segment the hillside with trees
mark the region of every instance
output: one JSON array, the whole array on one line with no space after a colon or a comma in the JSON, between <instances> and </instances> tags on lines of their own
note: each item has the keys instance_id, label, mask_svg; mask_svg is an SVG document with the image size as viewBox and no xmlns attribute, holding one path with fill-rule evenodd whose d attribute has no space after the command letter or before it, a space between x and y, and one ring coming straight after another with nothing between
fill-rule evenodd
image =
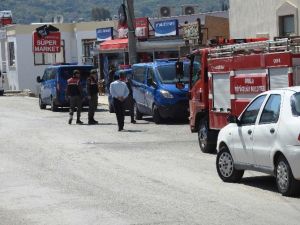
<instances>
[{"instance_id":1,"label":"hillside with trees","mask_svg":"<svg viewBox=\"0 0 300 225\"><path fill-rule=\"evenodd\" d=\"M118 9L123 0L84 0L86 1L78 0L5 0L1 0L0 6L0 10L12 10L14 23L18 23L25 24L37 22L50 22L56 16L61 14L64 18L64 22L82 21L103 20L113 17L118 14ZM153 17L157 17L159 6L176 6L176 14L179 15L181 10L181 5L190 4L195 4L199 6L200 12L218 11L224 9L224 2L226 7L229 0L151 0L137 0L134 2L135 6L135 16L138 17L144 16Z\"/></svg>"}]
</instances>

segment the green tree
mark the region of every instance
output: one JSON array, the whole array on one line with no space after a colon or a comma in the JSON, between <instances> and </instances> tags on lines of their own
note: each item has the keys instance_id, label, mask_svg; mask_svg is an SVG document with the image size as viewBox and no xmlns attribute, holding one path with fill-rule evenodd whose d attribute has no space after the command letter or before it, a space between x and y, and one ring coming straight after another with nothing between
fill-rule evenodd
<instances>
[{"instance_id":1,"label":"green tree","mask_svg":"<svg viewBox=\"0 0 300 225\"><path fill-rule=\"evenodd\" d=\"M105 9L106 8L94 7L96 8L92 8L91 17L92 15L92 20L97 21L104 20L108 18L111 19L111 15L109 10Z\"/></svg>"}]
</instances>

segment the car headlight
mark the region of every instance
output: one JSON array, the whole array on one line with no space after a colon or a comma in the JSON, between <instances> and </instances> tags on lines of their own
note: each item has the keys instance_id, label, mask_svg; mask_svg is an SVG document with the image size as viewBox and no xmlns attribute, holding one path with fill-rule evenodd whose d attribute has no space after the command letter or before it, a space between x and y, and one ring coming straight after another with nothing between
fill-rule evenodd
<instances>
[{"instance_id":1,"label":"car headlight","mask_svg":"<svg viewBox=\"0 0 300 225\"><path fill-rule=\"evenodd\" d=\"M164 90L160 90L161 95L165 98L174 98L174 96L168 91Z\"/></svg>"}]
</instances>

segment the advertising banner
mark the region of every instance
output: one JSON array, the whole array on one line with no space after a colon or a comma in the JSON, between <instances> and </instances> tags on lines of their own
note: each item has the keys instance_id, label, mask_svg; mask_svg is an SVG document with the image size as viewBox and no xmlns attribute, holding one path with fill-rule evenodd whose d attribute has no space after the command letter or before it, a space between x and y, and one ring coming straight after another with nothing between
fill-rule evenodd
<instances>
[{"instance_id":1,"label":"advertising banner","mask_svg":"<svg viewBox=\"0 0 300 225\"><path fill-rule=\"evenodd\" d=\"M186 40L190 40L199 39L199 26L198 22L194 22L196 23L183 24L182 26L183 30L183 39Z\"/></svg>"},{"instance_id":2,"label":"advertising banner","mask_svg":"<svg viewBox=\"0 0 300 225\"><path fill-rule=\"evenodd\" d=\"M155 35L156 37L169 36L174 36L178 35L178 20L164 20L166 21L161 21L155 22L154 29L155 27Z\"/></svg>"},{"instance_id":3,"label":"advertising banner","mask_svg":"<svg viewBox=\"0 0 300 225\"><path fill-rule=\"evenodd\" d=\"M100 28L96 29L96 33L97 41L101 41L112 40L113 38L113 27L109 27L107 28Z\"/></svg>"},{"instance_id":4,"label":"advertising banner","mask_svg":"<svg viewBox=\"0 0 300 225\"><path fill-rule=\"evenodd\" d=\"M39 35L38 32L34 32L33 35L33 52L36 53L59 53L61 50L61 33L59 32L51 32L44 36Z\"/></svg>"}]
</instances>

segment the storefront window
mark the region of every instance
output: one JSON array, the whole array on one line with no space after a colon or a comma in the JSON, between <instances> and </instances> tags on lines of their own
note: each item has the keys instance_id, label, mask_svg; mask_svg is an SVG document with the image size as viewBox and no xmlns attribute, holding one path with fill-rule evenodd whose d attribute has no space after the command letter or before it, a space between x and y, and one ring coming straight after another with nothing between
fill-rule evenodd
<instances>
[{"instance_id":1,"label":"storefront window","mask_svg":"<svg viewBox=\"0 0 300 225\"><path fill-rule=\"evenodd\" d=\"M15 53L14 42L9 42L8 45L9 61L9 66L13 67L14 65L15 67Z\"/></svg>"},{"instance_id":2,"label":"storefront window","mask_svg":"<svg viewBox=\"0 0 300 225\"><path fill-rule=\"evenodd\" d=\"M34 65L47 65L59 63L65 63L65 43L63 39L61 42L61 49L60 53L34 53Z\"/></svg>"},{"instance_id":3,"label":"storefront window","mask_svg":"<svg viewBox=\"0 0 300 225\"><path fill-rule=\"evenodd\" d=\"M87 64L92 65L93 63L93 58L92 51L94 47L96 40L97 39L83 39L82 42L82 55L83 53L82 60L83 64Z\"/></svg>"}]
</instances>

